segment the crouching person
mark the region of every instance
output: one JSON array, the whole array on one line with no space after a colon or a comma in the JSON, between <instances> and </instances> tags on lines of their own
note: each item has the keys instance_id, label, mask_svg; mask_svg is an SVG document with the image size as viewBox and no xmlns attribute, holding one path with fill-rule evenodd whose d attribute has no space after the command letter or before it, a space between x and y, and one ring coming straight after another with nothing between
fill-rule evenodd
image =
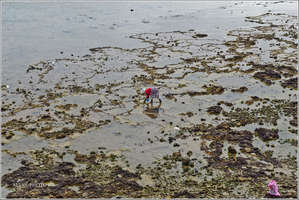
<instances>
[{"instance_id":1,"label":"crouching person","mask_svg":"<svg viewBox=\"0 0 299 200\"><path fill-rule=\"evenodd\" d=\"M144 103L148 103L150 99L151 104L153 104L153 99L155 98L159 99L160 104L162 101L159 96L159 89L154 87L150 87L152 88L143 88L142 90L142 94L146 95L146 97L144 101Z\"/></svg>"}]
</instances>

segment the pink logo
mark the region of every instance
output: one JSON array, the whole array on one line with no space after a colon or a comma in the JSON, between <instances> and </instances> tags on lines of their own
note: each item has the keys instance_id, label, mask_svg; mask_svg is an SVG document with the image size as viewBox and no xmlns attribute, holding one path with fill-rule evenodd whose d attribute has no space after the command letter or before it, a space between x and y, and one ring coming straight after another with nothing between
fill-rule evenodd
<instances>
[{"instance_id":1,"label":"pink logo","mask_svg":"<svg viewBox=\"0 0 299 200\"><path fill-rule=\"evenodd\" d=\"M276 196L280 196L280 193L278 192L278 188L277 184L275 180L271 180L269 184L268 183L269 191L268 193L271 195Z\"/></svg>"}]
</instances>

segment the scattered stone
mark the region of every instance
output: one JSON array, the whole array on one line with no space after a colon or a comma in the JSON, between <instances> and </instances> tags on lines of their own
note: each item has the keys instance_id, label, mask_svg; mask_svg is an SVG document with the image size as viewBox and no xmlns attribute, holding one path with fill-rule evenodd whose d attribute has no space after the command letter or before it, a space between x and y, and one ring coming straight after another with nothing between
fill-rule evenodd
<instances>
[{"instance_id":1,"label":"scattered stone","mask_svg":"<svg viewBox=\"0 0 299 200\"><path fill-rule=\"evenodd\" d=\"M248 89L247 87L241 87L238 89L234 89L230 90L233 92L237 92L242 93L249 90Z\"/></svg>"},{"instance_id":2,"label":"scattered stone","mask_svg":"<svg viewBox=\"0 0 299 200\"><path fill-rule=\"evenodd\" d=\"M278 139L279 137L277 128L276 130L267 129L263 128L258 128L256 129L255 130L255 131L260 138L264 141L268 141Z\"/></svg>"},{"instance_id":3,"label":"scattered stone","mask_svg":"<svg viewBox=\"0 0 299 200\"><path fill-rule=\"evenodd\" d=\"M267 85L270 85L274 83L270 80L277 80L281 79L281 77L280 73L276 72L272 70L267 70L263 72L257 72L252 76L257 79L258 79L263 82Z\"/></svg>"},{"instance_id":4,"label":"scattered stone","mask_svg":"<svg viewBox=\"0 0 299 200\"><path fill-rule=\"evenodd\" d=\"M200 33L194 35L191 37L196 38L201 38L209 36L206 34L198 34Z\"/></svg>"},{"instance_id":5,"label":"scattered stone","mask_svg":"<svg viewBox=\"0 0 299 200\"><path fill-rule=\"evenodd\" d=\"M291 125L295 127L298 127L298 120L296 119L294 119L289 122L290 124Z\"/></svg>"},{"instance_id":6,"label":"scattered stone","mask_svg":"<svg viewBox=\"0 0 299 200\"><path fill-rule=\"evenodd\" d=\"M293 78L286 80L280 84L285 88L287 87L290 88L297 90L298 86L298 78L296 77L297 78Z\"/></svg>"},{"instance_id":7,"label":"scattered stone","mask_svg":"<svg viewBox=\"0 0 299 200\"><path fill-rule=\"evenodd\" d=\"M220 106L212 106L208 108L207 111L209 114L217 115L221 113L222 109L222 107Z\"/></svg>"},{"instance_id":8,"label":"scattered stone","mask_svg":"<svg viewBox=\"0 0 299 200\"><path fill-rule=\"evenodd\" d=\"M174 146L175 147L179 147L180 145L178 143L174 143L173 147Z\"/></svg>"}]
</instances>

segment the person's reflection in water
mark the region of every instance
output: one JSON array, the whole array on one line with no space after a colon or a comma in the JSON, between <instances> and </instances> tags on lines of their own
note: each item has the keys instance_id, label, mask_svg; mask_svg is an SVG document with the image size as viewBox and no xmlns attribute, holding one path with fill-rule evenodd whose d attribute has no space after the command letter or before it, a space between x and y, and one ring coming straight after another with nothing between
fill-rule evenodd
<instances>
[{"instance_id":1,"label":"person's reflection in water","mask_svg":"<svg viewBox=\"0 0 299 200\"><path fill-rule=\"evenodd\" d=\"M144 109L143 113L150 117L150 118L155 119L158 117L161 105L161 101L157 106L153 106L153 104L150 104L144 105Z\"/></svg>"}]
</instances>

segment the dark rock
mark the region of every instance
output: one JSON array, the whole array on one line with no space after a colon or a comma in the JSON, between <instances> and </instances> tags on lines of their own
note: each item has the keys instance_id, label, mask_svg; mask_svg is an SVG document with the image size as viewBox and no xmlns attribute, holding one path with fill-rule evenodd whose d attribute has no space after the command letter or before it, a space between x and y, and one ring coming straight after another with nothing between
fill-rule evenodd
<instances>
[{"instance_id":1,"label":"dark rock","mask_svg":"<svg viewBox=\"0 0 299 200\"><path fill-rule=\"evenodd\" d=\"M203 132L207 132L209 130L210 126L204 123L203 124L199 124L192 126L194 127L186 128L182 128L185 130L191 133L200 132L198 131Z\"/></svg>"},{"instance_id":2,"label":"dark rock","mask_svg":"<svg viewBox=\"0 0 299 200\"><path fill-rule=\"evenodd\" d=\"M111 178L113 178L119 175L121 175L122 178L139 178L141 177L137 174L130 172L126 170L123 170L120 166L116 166L114 171L111 174Z\"/></svg>"},{"instance_id":3,"label":"dark rock","mask_svg":"<svg viewBox=\"0 0 299 200\"><path fill-rule=\"evenodd\" d=\"M221 101L216 104L219 105L223 104L229 107L231 107L233 104L229 102Z\"/></svg>"},{"instance_id":4,"label":"dark rock","mask_svg":"<svg viewBox=\"0 0 299 200\"><path fill-rule=\"evenodd\" d=\"M195 198L196 196L185 190L181 192L177 192L171 197L174 198Z\"/></svg>"},{"instance_id":5,"label":"dark rock","mask_svg":"<svg viewBox=\"0 0 299 200\"><path fill-rule=\"evenodd\" d=\"M228 147L228 152L229 156L233 155L232 156L237 154L237 151L231 146Z\"/></svg>"},{"instance_id":6,"label":"dark rock","mask_svg":"<svg viewBox=\"0 0 299 200\"><path fill-rule=\"evenodd\" d=\"M177 140L173 137L169 137L168 140L170 144L174 141Z\"/></svg>"},{"instance_id":7,"label":"dark rock","mask_svg":"<svg viewBox=\"0 0 299 200\"><path fill-rule=\"evenodd\" d=\"M279 73L272 70L267 70L263 72L258 72L253 75L254 78L258 79L268 85L270 85L274 83L270 80L276 80L281 79L281 75Z\"/></svg>"},{"instance_id":8,"label":"dark rock","mask_svg":"<svg viewBox=\"0 0 299 200\"><path fill-rule=\"evenodd\" d=\"M175 147L179 147L180 145L178 143L174 143L173 147L174 146Z\"/></svg>"},{"instance_id":9,"label":"dark rock","mask_svg":"<svg viewBox=\"0 0 299 200\"><path fill-rule=\"evenodd\" d=\"M196 34L191 37L196 38L200 38L207 37L209 35L205 34Z\"/></svg>"},{"instance_id":10,"label":"dark rock","mask_svg":"<svg viewBox=\"0 0 299 200\"><path fill-rule=\"evenodd\" d=\"M268 193L263 197L266 198L283 198L280 196L275 196Z\"/></svg>"},{"instance_id":11,"label":"dark rock","mask_svg":"<svg viewBox=\"0 0 299 200\"><path fill-rule=\"evenodd\" d=\"M237 92L242 93L249 90L248 89L247 87L241 87L238 89L234 89L230 90L233 92Z\"/></svg>"},{"instance_id":12,"label":"dark rock","mask_svg":"<svg viewBox=\"0 0 299 200\"><path fill-rule=\"evenodd\" d=\"M267 141L274 140L279 138L278 132L277 128L276 130L272 130L263 128L258 128L256 129L255 130L255 131L258 135L263 141Z\"/></svg>"},{"instance_id":13,"label":"dark rock","mask_svg":"<svg viewBox=\"0 0 299 200\"><path fill-rule=\"evenodd\" d=\"M221 113L222 109L222 107L220 106L212 106L208 108L207 112L210 114L212 114L217 115Z\"/></svg>"},{"instance_id":14,"label":"dark rock","mask_svg":"<svg viewBox=\"0 0 299 200\"><path fill-rule=\"evenodd\" d=\"M295 127L297 127L298 126L297 119L294 119L289 122L290 124L291 125Z\"/></svg>"},{"instance_id":15,"label":"dark rock","mask_svg":"<svg viewBox=\"0 0 299 200\"><path fill-rule=\"evenodd\" d=\"M287 87L290 88L297 89L298 87L298 78L296 77L297 78L292 78L287 80L280 84L285 88Z\"/></svg>"},{"instance_id":16,"label":"dark rock","mask_svg":"<svg viewBox=\"0 0 299 200\"><path fill-rule=\"evenodd\" d=\"M183 158L182 161L182 165L187 166L191 165L191 160L188 158Z\"/></svg>"},{"instance_id":17,"label":"dark rock","mask_svg":"<svg viewBox=\"0 0 299 200\"><path fill-rule=\"evenodd\" d=\"M208 86L204 85L203 88L206 89L206 94L210 94L214 95L217 94L222 94L224 92L224 88L222 86L214 85L210 85Z\"/></svg>"}]
</instances>

